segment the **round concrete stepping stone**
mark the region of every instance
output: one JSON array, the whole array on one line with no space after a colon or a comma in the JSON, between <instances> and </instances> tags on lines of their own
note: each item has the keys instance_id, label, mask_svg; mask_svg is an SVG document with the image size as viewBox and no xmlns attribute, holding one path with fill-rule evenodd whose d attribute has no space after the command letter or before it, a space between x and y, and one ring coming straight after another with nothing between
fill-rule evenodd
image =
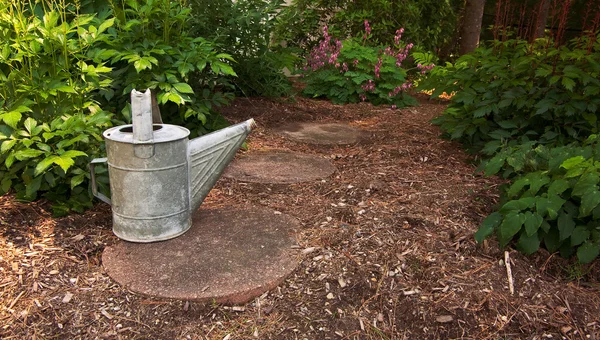
<instances>
[{"instance_id":1,"label":"round concrete stepping stone","mask_svg":"<svg viewBox=\"0 0 600 340\"><path fill-rule=\"evenodd\" d=\"M293 140L304 142L311 144L328 144L341 145L357 143L360 139L361 135L361 130L345 124L331 123L301 122L295 122L279 126L276 130L281 134Z\"/></svg>"},{"instance_id":2,"label":"round concrete stepping stone","mask_svg":"<svg viewBox=\"0 0 600 340\"><path fill-rule=\"evenodd\" d=\"M203 209L193 214L193 224L189 231L178 237L167 241L143 244L120 241L114 245L105 248L102 258L104 268L110 277L129 290L154 297L236 304L244 303L279 285L294 270L298 263L295 252L291 247L296 243L291 234L294 228L300 228L298 221L288 215L278 214L271 210L260 208L250 210L246 209Z\"/></svg>"},{"instance_id":3,"label":"round concrete stepping stone","mask_svg":"<svg viewBox=\"0 0 600 340\"><path fill-rule=\"evenodd\" d=\"M244 182L266 183L285 184L305 182L325 178L331 175L336 169L330 161L324 158L312 155L279 151L267 151L249 154L233 161L227 168L224 173L224 177L233 178Z\"/></svg>"}]
</instances>

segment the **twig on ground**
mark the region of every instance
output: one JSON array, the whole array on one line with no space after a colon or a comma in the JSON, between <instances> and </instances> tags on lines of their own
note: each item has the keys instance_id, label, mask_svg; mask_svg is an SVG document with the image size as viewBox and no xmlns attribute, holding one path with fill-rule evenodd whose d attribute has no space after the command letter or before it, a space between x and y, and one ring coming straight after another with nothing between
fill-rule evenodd
<instances>
[{"instance_id":1,"label":"twig on ground","mask_svg":"<svg viewBox=\"0 0 600 340\"><path fill-rule=\"evenodd\" d=\"M507 274L509 286L510 294L513 295L514 295L514 284L511 267L510 262L509 252L507 251L505 251L505 263Z\"/></svg>"}]
</instances>

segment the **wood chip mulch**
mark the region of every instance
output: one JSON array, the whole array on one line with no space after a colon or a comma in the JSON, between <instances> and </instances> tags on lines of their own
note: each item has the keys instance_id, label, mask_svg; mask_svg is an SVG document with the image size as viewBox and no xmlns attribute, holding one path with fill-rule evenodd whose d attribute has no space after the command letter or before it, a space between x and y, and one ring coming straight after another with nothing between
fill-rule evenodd
<instances>
[{"instance_id":1,"label":"wood chip mulch","mask_svg":"<svg viewBox=\"0 0 600 340\"><path fill-rule=\"evenodd\" d=\"M337 169L330 178L297 184L246 183L222 177L205 202L205 206L250 205L270 208L297 218L303 226L295 235L301 254L299 268L281 286L243 306L164 300L130 293L111 280L101 266L101 253L106 246L118 241L111 233L110 207L101 203L84 214L53 219L49 202L21 203L9 194L0 198L0 339L341 339L597 339L600 335L600 271L597 264L583 266L543 251L528 257L508 248L514 293L510 293L504 249L499 249L493 239L479 246L472 239L478 225L493 209L501 180L474 174L473 160L455 143L438 138L441 131L429 121L443 111L444 104L423 100L420 106L399 110L362 104L339 106L323 101L297 98L293 100L239 99L222 112L233 123L252 117L260 124L248 139L248 149L239 153L250 156L255 152L274 150L290 151L329 157ZM300 121L347 123L366 132L361 143L345 146L308 144L291 141L270 130L284 123Z\"/></svg>"}]
</instances>

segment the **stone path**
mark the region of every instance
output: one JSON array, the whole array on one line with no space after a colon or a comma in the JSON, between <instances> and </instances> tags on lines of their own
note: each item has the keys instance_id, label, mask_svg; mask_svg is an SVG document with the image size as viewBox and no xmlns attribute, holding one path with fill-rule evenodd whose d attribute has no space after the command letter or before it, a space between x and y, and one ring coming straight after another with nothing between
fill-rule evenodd
<instances>
[{"instance_id":1,"label":"stone path","mask_svg":"<svg viewBox=\"0 0 600 340\"><path fill-rule=\"evenodd\" d=\"M301 227L298 221L289 216L264 208L239 209L235 208L210 209L202 207L192 217L193 225L185 234L167 241L142 244L120 241L106 248L103 254L103 265L109 276L122 285L135 292L156 297L235 304L245 303L280 284L298 265L297 255L292 248L296 244L292 234ZM319 180L330 176L336 169L330 161L320 156L281 151L253 152L232 162L226 170L224 176L247 182L286 184ZM360 140L360 130L341 124L295 123L279 127L275 132L296 140L313 144L351 144Z\"/></svg>"},{"instance_id":2,"label":"stone path","mask_svg":"<svg viewBox=\"0 0 600 340\"><path fill-rule=\"evenodd\" d=\"M275 132L295 141L305 142L311 144L319 144L326 145L330 144L339 145L353 144L359 142L361 138L361 130L357 129L345 124L333 123L295 122L285 124L278 127Z\"/></svg>"},{"instance_id":3,"label":"stone path","mask_svg":"<svg viewBox=\"0 0 600 340\"><path fill-rule=\"evenodd\" d=\"M224 177L233 178L240 181L248 182L265 183L284 184L306 182L326 178L335 172L335 168L328 159L317 156L297 153L278 151L268 151L266 152L257 152L241 157L230 164L224 173Z\"/></svg>"},{"instance_id":4,"label":"stone path","mask_svg":"<svg viewBox=\"0 0 600 340\"><path fill-rule=\"evenodd\" d=\"M300 226L297 220L269 209L240 209L236 208L210 209L201 208L193 217L193 224L189 231L178 237L167 241L143 244L120 241L113 245L105 248L102 259L104 267L111 278L132 291L156 297L235 304L244 303L279 285L297 266L297 255L293 247L296 243L292 235Z\"/></svg>"}]
</instances>

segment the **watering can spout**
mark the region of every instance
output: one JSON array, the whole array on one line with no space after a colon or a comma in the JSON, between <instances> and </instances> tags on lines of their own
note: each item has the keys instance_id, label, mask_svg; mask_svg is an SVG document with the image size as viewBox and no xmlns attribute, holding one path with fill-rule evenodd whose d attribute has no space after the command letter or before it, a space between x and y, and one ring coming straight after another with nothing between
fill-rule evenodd
<instances>
[{"instance_id":1,"label":"watering can spout","mask_svg":"<svg viewBox=\"0 0 600 340\"><path fill-rule=\"evenodd\" d=\"M194 211L198 209L202 202L216 183L227 166L233 159L237 151L242 145L255 124L253 118L246 121L191 140L188 147L189 152L190 192L190 208Z\"/></svg>"}]
</instances>

